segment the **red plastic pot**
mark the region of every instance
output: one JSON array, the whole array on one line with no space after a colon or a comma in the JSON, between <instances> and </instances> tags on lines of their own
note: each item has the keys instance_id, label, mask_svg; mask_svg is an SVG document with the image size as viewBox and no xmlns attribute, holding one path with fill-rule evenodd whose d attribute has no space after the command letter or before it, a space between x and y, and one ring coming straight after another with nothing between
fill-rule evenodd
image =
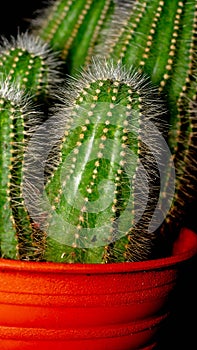
<instances>
[{"instance_id":1,"label":"red plastic pot","mask_svg":"<svg viewBox=\"0 0 197 350\"><path fill-rule=\"evenodd\" d=\"M59 350L133 350L140 349L147 350L154 349L157 343L157 336L170 312L169 300L176 286L183 266L197 254L197 235L189 229L183 229L174 247L172 256L160 259L133 263L97 264L67 264L26 262L0 259L0 350L48 350L52 349Z\"/></svg>"}]
</instances>

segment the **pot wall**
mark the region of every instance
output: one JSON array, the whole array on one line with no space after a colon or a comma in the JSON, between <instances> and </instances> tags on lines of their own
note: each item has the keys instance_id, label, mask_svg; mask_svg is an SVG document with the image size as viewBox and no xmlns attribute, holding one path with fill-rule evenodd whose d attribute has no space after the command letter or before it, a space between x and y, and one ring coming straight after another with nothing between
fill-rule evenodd
<instances>
[{"instance_id":1,"label":"pot wall","mask_svg":"<svg viewBox=\"0 0 197 350\"><path fill-rule=\"evenodd\" d=\"M77 350L133 350L140 349L147 350L152 349L157 341L157 335L165 322L170 312L170 300L183 266L197 253L197 235L190 230L184 229L174 247L173 253L171 257L149 261L132 263L119 263L106 265L98 264L73 264L39 263L16 261L0 260L0 338L1 350L36 350L62 349Z\"/></svg>"}]
</instances>

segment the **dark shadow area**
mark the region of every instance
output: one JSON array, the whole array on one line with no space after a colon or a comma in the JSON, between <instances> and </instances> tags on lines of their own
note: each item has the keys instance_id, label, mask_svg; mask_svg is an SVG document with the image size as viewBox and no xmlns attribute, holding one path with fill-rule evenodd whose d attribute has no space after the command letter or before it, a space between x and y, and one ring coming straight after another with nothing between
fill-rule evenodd
<instances>
[{"instance_id":1,"label":"dark shadow area","mask_svg":"<svg viewBox=\"0 0 197 350\"><path fill-rule=\"evenodd\" d=\"M0 16L0 35L5 35L6 37L10 35L11 35L15 36L19 29L21 33L22 32L26 30L28 26L28 19L32 18L35 10L42 7L44 2L43 0L22 1L20 0L17 1L13 0L12 1L6 0L1 7Z\"/></svg>"},{"instance_id":2,"label":"dark shadow area","mask_svg":"<svg viewBox=\"0 0 197 350\"><path fill-rule=\"evenodd\" d=\"M172 296L171 301L171 306L172 312L169 318L161 332L158 347L154 350L179 350L177 349L192 350L197 349L197 286L195 281L197 270L197 256L189 262L184 266L179 282Z\"/></svg>"}]
</instances>

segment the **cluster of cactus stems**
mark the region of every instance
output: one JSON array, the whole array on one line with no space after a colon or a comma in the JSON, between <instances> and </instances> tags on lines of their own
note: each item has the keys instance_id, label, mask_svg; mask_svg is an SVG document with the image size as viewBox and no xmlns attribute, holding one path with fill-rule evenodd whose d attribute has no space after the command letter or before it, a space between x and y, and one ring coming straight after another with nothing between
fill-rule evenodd
<instances>
[{"instance_id":1,"label":"cluster of cactus stems","mask_svg":"<svg viewBox=\"0 0 197 350\"><path fill-rule=\"evenodd\" d=\"M3 37L0 49L0 122L0 159L1 173L0 204L1 208L0 223L0 232L1 256L14 258L17 257L21 259L32 256L31 246L31 242L34 231L29 215L25 206L22 194L23 170L24 154L26 145L32 134L45 118L40 108L37 112L33 102L36 101L39 105L46 104L53 90L53 87L57 81L61 80L60 67L60 63L55 54L50 49L40 38L25 33L18 35L16 39L12 36L10 41Z\"/></svg>"},{"instance_id":2,"label":"cluster of cactus stems","mask_svg":"<svg viewBox=\"0 0 197 350\"><path fill-rule=\"evenodd\" d=\"M0 51L0 74L1 80L0 101L0 151L1 169L7 169L1 173L0 253L1 257L75 263L105 263L146 260L170 253L172 243L183 221L179 220L179 214L184 221L185 207L196 195L196 173L197 165L195 160L197 89L196 77L197 5L195 0L178 1L146 0L127 1L107 0L58 0L50 2L31 23L31 34L21 34L10 42L4 38ZM47 117L38 112L29 112L34 108L28 100L36 100L41 104L49 103L50 112ZM66 76L63 84L60 66Z\"/></svg>"}]
</instances>

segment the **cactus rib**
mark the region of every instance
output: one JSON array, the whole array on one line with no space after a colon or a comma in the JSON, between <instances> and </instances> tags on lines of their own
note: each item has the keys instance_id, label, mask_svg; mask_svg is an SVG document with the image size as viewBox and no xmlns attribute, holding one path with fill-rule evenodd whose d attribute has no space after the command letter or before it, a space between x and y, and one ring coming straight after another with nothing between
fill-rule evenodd
<instances>
[{"instance_id":1,"label":"cactus rib","mask_svg":"<svg viewBox=\"0 0 197 350\"><path fill-rule=\"evenodd\" d=\"M20 88L33 96L37 100L46 102L47 99L52 92L54 87L62 79L60 71L61 65L61 61L58 59L56 54L51 51L47 44L38 37L33 36L27 32L17 35L17 39L11 36L10 40L4 37L1 38L2 43L0 47L0 74L15 83L20 85Z\"/></svg>"},{"instance_id":2,"label":"cactus rib","mask_svg":"<svg viewBox=\"0 0 197 350\"><path fill-rule=\"evenodd\" d=\"M77 70L88 65L91 60L94 47L98 40L101 29L106 28L107 19L110 18L114 8L114 4L113 0L100 0L99 2L95 0L56 0L58 1L49 2L48 6L33 19L31 25L31 30L33 34L37 35L49 44L51 48L59 53L61 57L66 63L65 67L68 74L76 74Z\"/></svg>"},{"instance_id":3,"label":"cactus rib","mask_svg":"<svg viewBox=\"0 0 197 350\"><path fill-rule=\"evenodd\" d=\"M1 185L0 190L0 234L0 243L1 257L16 259L29 259L33 254L33 249L31 241L31 236L32 232L31 221L22 196L23 174L24 161L23 156L26 144L31 132L39 125L41 118L36 112L32 111L31 100L21 91L17 85L12 83L8 80L1 80L0 97L0 165L2 170L0 173L0 181Z\"/></svg>"},{"instance_id":4,"label":"cactus rib","mask_svg":"<svg viewBox=\"0 0 197 350\"><path fill-rule=\"evenodd\" d=\"M129 67L132 64L138 70L149 75L152 82L158 85L159 92L165 97L169 110L169 127L168 143L171 149L172 155L166 176L166 185L164 188L163 196L164 200L170 183L171 171L171 164L174 162L176 170L176 188L174 202L166 220L172 222L176 225L178 216L184 218L185 205L190 202L195 198L196 194L194 182L196 177L195 149L196 139L196 120L194 117L194 107L196 99L196 71L197 19L197 4L195 0L189 1L169 1L158 0L152 1L135 0L137 1L120 1L115 12L111 27L108 31L107 36L104 32L102 43L96 48L95 53L102 58L104 56L107 60L113 58L114 62L121 62ZM182 221L180 219L177 230L179 231L180 227ZM120 19L122 16L122 23ZM167 230L171 228L168 226Z\"/></svg>"}]
</instances>

